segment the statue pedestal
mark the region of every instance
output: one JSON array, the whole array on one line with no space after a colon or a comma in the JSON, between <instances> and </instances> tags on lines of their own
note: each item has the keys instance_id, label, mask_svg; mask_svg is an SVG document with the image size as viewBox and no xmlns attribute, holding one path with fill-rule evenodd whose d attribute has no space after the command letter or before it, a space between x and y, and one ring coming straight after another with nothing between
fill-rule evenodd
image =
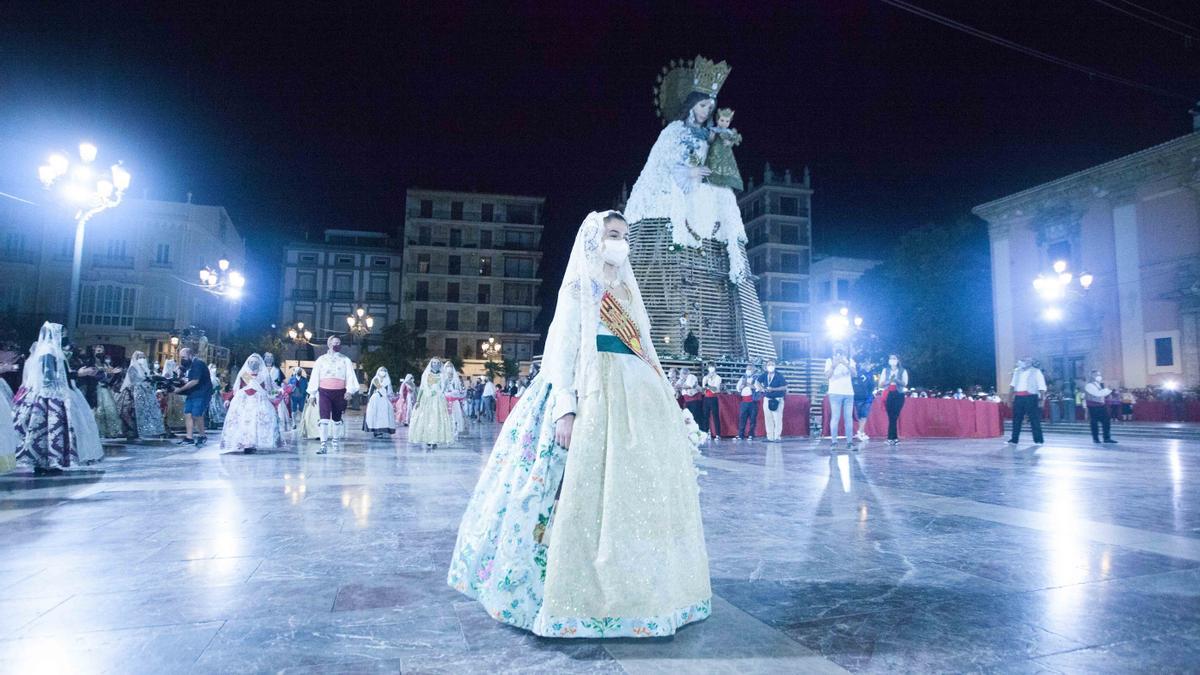
<instances>
[{"instance_id":1,"label":"statue pedestal","mask_svg":"<svg viewBox=\"0 0 1200 675\"><path fill-rule=\"evenodd\" d=\"M699 359L743 362L776 357L775 350L754 285L754 277L749 276L736 286L729 281L729 260L725 243L714 240L706 240L702 248L682 247L672 252L671 224L665 219L648 219L630 225L630 261L650 319L653 343L661 359L665 361L684 357L680 319L686 316L688 329L699 339ZM745 246L739 243L739 253L745 259Z\"/></svg>"}]
</instances>

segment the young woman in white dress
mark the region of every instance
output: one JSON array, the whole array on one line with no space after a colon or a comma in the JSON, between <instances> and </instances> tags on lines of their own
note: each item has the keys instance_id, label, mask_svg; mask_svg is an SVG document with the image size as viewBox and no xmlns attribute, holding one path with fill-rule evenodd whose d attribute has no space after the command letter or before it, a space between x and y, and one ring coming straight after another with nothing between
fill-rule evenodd
<instances>
[{"instance_id":1,"label":"young woman in white dress","mask_svg":"<svg viewBox=\"0 0 1200 675\"><path fill-rule=\"evenodd\" d=\"M393 395L392 384L387 369L380 366L369 384L368 400L364 422L364 429L371 432L375 438L385 438L389 435L395 433L396 423L394 418L391 399Z\"/></svg>"},{"instance_id":2,"label":"young woman in white dress","mask_svg":"<svg viewBox=\"0 0 1200 675\"><path fill-rule=\"evenodd\" d=\"M548 335L541 370L507 419L462 519L448 577L450 586L479 601L495 619L548 637L645 637L669 635L685 624L706 618L711 610L711 590L694 461L701 435L685 411L680 410L649 339L650 323L628 261L628 225L618 212L591 213L578 231Z\"/></svg>"},{"instance_id":3,"label":"young woman in white dress","mask_svg":"<svg viewBox=\"0 0 1200 675\"><path fill-rule=\"evenodd\" d=\"M420 386L417 391L409 429L408 440L412 443L423 444L429 449L435 448L440 444L449 444L456 440L446 398L446 377L443 371L444 365L440 358L434 357L429 362L422 376Z\"/></svg>"},{"instance_id":4,"label":"young woman in white dress","mask_svg":"<svg viewBox=\"0 0 1200 675\"><path fill-rule=\"evenodd\" d=\"M262 358L257 354L252 354L246 361L234 382L235 394L229 405L222 433L220 445L222 451L239 450L249 454L261 449L283 447L278 415L270 397L271 385L268 381L269 375Z\"/></svg>"}]
</instances>

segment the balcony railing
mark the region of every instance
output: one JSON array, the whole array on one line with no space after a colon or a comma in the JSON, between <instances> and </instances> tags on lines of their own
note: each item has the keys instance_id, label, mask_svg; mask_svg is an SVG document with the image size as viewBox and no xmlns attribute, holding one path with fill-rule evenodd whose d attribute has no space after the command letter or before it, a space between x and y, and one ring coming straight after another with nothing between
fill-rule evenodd
<instances>
[{"instance_id":1,"label":"balcony railing","mask_svg":"<svg viewBox=\"0 0 1200 675\"><path fill-rule=\"evenodd\" d=\"M174 319L168 318L135 317L134 322L134 327L136 330L157 331L169 331L174 328Z\"/></svg>"},{"instance_id":2,"label":"balcony railing","mask_svg":"<svg viewBox=\"0 0 1200 675\"><path fill-rule=\"evenodd\" d=\"M316 300L319 295L315 289L293 289L292 294L292 298L295 300Z\"/></svg>"},{"instance_id":3,"label":"balcony railing","mask_svg":"<svg viewBox=\"0 0 1200 675\"><path fill-rule=\"evenodd\" d=\"M387 292L366 292L366 300L376 302L391 302L391 294Z\"/></svg>"},{"instance_id":4,"label":"balcony railing","mask_svg":"<svg viewBox=\"0 0 1200 675\"><path fill-rule=\"evenodd\" d=\"M328 294L328 299L333 300L354 300L354 293L351 291L330 291Z\"/></svg>"},{"instance_id":5,"label":"balcony railing","mask_svg":"<svg viewBox=\"0 0 1200 675\"><path fill-rule=\"evenodd\" d=\"M34 251L26 249L0 249L0 261L7 262L13 262L35 264L38 262L39 255Z\"/></svg>"},{"instance_id":6,"label":"balcony railing","mask_svg":"<svg viewBox=\"0 0 1200 675\"><path fill-rule=\"evenodd\" d=\"M97 254L93 256L93 266L98 267L125 269L134 269L134 259L130 256L113 256Z\"/></svg>"}]
</instances>

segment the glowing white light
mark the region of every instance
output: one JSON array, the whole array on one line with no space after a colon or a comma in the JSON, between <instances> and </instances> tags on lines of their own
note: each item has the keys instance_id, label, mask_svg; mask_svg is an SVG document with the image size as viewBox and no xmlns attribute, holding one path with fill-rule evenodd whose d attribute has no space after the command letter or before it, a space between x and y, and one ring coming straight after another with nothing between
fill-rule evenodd
<instances>
[{"instance_id":1,"label":"glowing white light","mask_svg":"<svg viewBox=\"0 0 1200 675\"><path fill-rule=\"evenodd\" d=\"M355 311L356 315L361 318L362 317L363 317L365 313L365 309L361 307L358 307Z\"/></svg>"},{"instance_id":2,"label":"glowing white light","mask_svg":"<svg viewBox=\"0 0 1200 675\"><path fill-rule=\"evenodd\" d=\"M49 157L48 164L53 170L56 176L60 176L66 173L69 167L69 160L64 155L58 154L54 154Z\"/></svg>"},{"instance_id":3,"label":"glowing white light","mask_svg":"<svg viewBox=\"0 0 1200 675\"><path fill-rule=\"evenodd\" d=\"M351 315L346 317L346 320L348 324L348 326L353 327L355 324L355 317Z\"/></svg>"},{"instance_id":4,"label":"glowing white light","mask_svg":"<svg viewBox=\"0 0 1200 675\"><path fill-rule=\"evenodd\" d=\"M58 175L53 167L49 165L44 165L39 167L38 172L39 180L44 184L48 186Z\"/></svg>"},{"instance_id":5,"label":"glowing white light","mask_svg":"<svg viewBox=\"0 0 1200 675\"><path fill-rule=\"evenodd\" d=\"M98 149L94 144L87 142L82 142L79 146L79 155L84 162L91 162L95 160L98 153Z\"/></svg>"},{"instance_id":6,"label":"glowing white light","mask_svg":"<svg viewBox=\"0 0 1200 675\"><path fill-rule=\"evenodd\" d=\"M1063 312L1061 308L1052 306L1044 309L1042 313L1042 318L1047 321L1054 322L1062 320L1063 316Z\"/></svg>"},{"instance_id":7,"label":"glowing white light","mask_svg":"<svg viewBox=\"0 0 1200 675\"><path fill-rule=\"evenodd\" d=\"M854 321L854 325L860 329L863 324L863 317L859 316L855 316Z\"/></svg>"},{"instance_id":8,"label":"glowing white light","mask_svg":"<svg viewBox=\"0 0 1200 675\"><path fill-rule=\"evenodd\" d=\"M97 191L100 196L107 199L112 195L115 189L113 183L107 180L100 180L97 184Z\"/></svg>"},{"instance_id":9,"label":"glowing white light","mask_svg":"<svg viewBox=\"0 0 1200 675\"><path fill-rule=\"evenodd\" d=\"M236 287L231 289L225 294L231 299L237 300L241 298L243 294L242 289Z\"/></svg>"},{"instance_id":10,"label":"glowing white light","mask_svg":"<svg viewBox=\"0 0 1200 675\"><path fill-rule=\"evenodd\" d=\"M229 273L229 282L232 287L242 289L245 285L245 277L239 272L235 271Z\"/></svg>"},{"instance_id":11,"label":"glowing white light","mask_svg":"<svg viewBox=\"0 0 1200 675\"><path fill-rule=\"evenodd\" d=\"M91 180L94 174L93 170L89 167L85 165L77 165L72 172L72 177L76 180L83 182Z\"/></svg>"},{"instance_id":12,"label":"glowing white light","mask_svg":"<svg viewBox=\"0 0 1200 675\"><path fill-rule=\"evenodd\" d=\"M218 266L221 271L225 271L229 269L230 263L227 259L222 259L218 261Z\"/></svg>"},{"instance_id":13,"label":"glowing white light","mask_svg":"<svg viewBox=\"0 0 1200 675\"><path fill-rule=\"evenodd\" d=\"M304 323L302 322L297 322L297 326L296 324L297 329L303 330L304 327Z\"/></svg>"},{"instance_id":14,"label":"glowing white light","mask_svg":"<svg viewBox=\"0 0 1200 675\"><path fill-rule=\"evenodd\" d=\"M1053 269L1056 274L1060 274L1064 272L1067 268L1067 262L1063 260L1058 260L1053 263Z\"/></svg>"},{"instance_id":15,"label":"glowing white light","mask_svg":"<svg viewBox=\"0 0 1200 675\"><path fill-rule=\"evenodd\" d=\"M208 284L211 276L211 272L206 268L199 271L199 277L202 283L206 285Z\"/></svg>"},{"instance_id":16,"label":"glowing white light","mask_svg":"<svg viewBox=\"0 0 1200 675\"><path fill-rule=\"evenodd\" d=\"M62 187L62 194L64 198L72 202L81 203L88 201L91 197L90 191L82 185L75 183L68 183Z\"/></svg>"},{"instance_id":17,"label":"glowing white light","mask_svg":"<svg viewBox=\"0 0 1200 675\"><path fill-rule=\"evenodd\" d=\"M840 308L839 312L843 317L848 316L848 309L847 307L843 307L841 308Z\"/></svg>"},{"instance_id":18,"label":"glowing white light","mask_svg":"<svg viewBox=\"0 0 1200 675\"><path fill-rule=\"evenodd\" d=\"M119 165L113 165L110 169L114 185L118 191L123 192L128 188L131 182L131 174Z\"/></svg>"},{"instance_id":19,"label":"glowing white light","mask_svg":"<svg viewBox=\"0 0 1200 675\"><path fill-rule=\"evenodd\" d=\"M1044 289L1046 285L1046 280L1043 276L1039 275L1034 279L1033 284L1034 288L1040 293Z\"/></svg>"},{"instance_id":20,"label":"glowing white light","mask_svg":"<svg viewBox=\"0 0 1200 675\"><path fill-rule=\"evenodd\" d=\"M1084 271L1079 277L1079 281L1081 286L1086 290L1091 286L1094 281L1094 277L1091 273Z\"/></svg>"},{"instance_id":21,"label":"glowing white light","mask_svg":"<svg viewBox=\"0 0 1200 675\"><path fill-rule=\"evenodd\" d=\"M1073 279L1073 275L1069 272L1063 272L1059 274L1059 280L1062 285L1069 285Z\"/></svg>"},{"instance_id":22,"label":"glowing white light","mask_svg":"<svg viewBox=\"0 0 1200 675\"><path fill-rule=\"evenodd\" d=\"M374 318L369 316L366 319L366 324L367 328L373 328L374 322Z\"/></svg>"},{"instance_id":23,"label":"glowing white light","mask_svg":"<svg viewBox=\"0 0 1200 675\"><path fill-rule=\"evenodd\" d=\"M1177 391L1179 388L1179 383L1174 380L1169 380L1163 383L1163 388L1169 391Z\"/></svg>"}]
</instances>

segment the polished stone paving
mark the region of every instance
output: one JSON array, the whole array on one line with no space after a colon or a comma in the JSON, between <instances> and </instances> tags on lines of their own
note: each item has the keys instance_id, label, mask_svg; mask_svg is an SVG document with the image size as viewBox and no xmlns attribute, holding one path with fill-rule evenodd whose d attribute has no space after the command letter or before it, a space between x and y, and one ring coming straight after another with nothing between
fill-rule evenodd
<instances>
[{"instance_id":1,"label":"polished stone paving","mask_svg":"<svg viewBox=\"0 0 1200 675\"><path fill-rule=\"evenodd\" d=\"M459 518L498 427L482 424L453 446L430 452L405 444L402 431L389 441L354 438L340 455L316 456L314 443L258 455L222 454L214 444L200 450L166 446L114 446L99 470L35 480L26 469L0 478L0 673L131 673L621 672L632 673L983 672L1180 672L1200 670L1200 443L1143 439L1101 448L1080 437L1053 437L1042 447L1007 447L997 440L906 442L894 451L878 441L851 455L798 439L778 444L724 442L706 447L701 491L715 596L713 617L668 639L600 641L544 640L499 624L443 581Z\"/></svg>"}]
</instances>

